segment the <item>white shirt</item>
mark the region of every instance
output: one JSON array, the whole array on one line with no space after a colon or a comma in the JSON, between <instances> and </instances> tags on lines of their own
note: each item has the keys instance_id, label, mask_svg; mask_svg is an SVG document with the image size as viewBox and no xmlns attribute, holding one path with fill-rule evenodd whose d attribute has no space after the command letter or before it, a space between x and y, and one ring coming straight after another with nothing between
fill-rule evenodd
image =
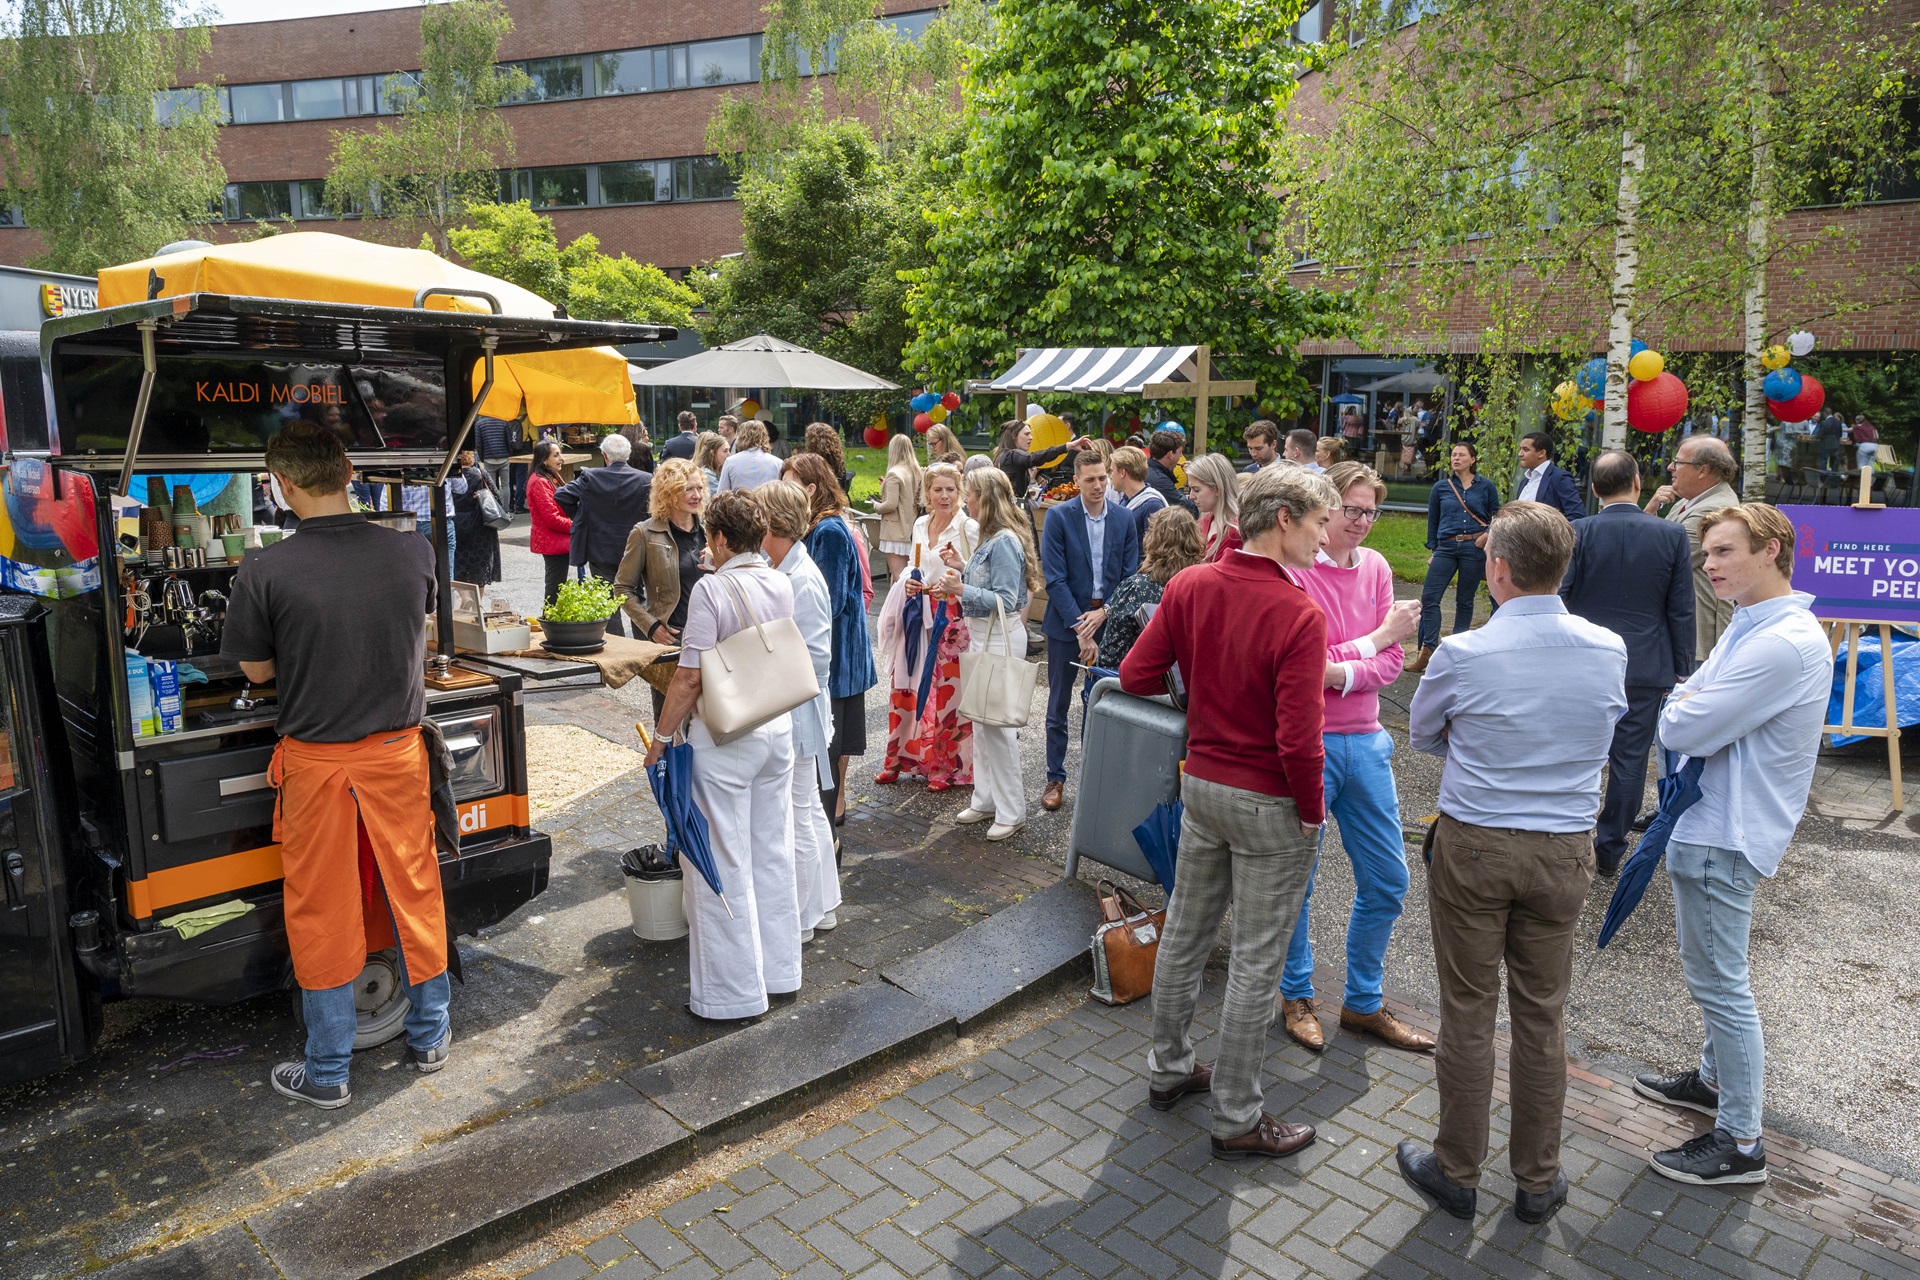
<instances>
[{"instance_id":1,"label":"white shirt","mask_svg":"<svg viewBox=\"0 0 1920 1280\"><path fill-rule=\"evenodd\" d=\"M1537 494L1548 462L1543 462L1536 467L1523 470L1524 481L1515 500L1521 501L1537 501Z\"/></svg>"},{"instance_id":2,"label":"white shirt","mask_svg":"<svg viewBox=\"0 0 1920 1280\"><path fill-rule=\"evenodd\" d=\"M779 617L793 618L795 610L793 587L786 576L770 567L766 557L758 552L736 554L718 572L703 576L691 592L678 666L700 668L702 653L749 625L740 616L733 595L721 579L737 586L755 620L765 623Z\"/></svg>"},{"instance_id":3,"label":"white shirt","mask_svg":"<svg viewBox=\"0 0 1920 1280\"><path fill-rule=\"evenodd\" d=\"M1700 782L1702 798L1676 821L1673 840L1741 852L1763 876L1774 876L1805 808L1833 682L1833 659L1827 636L1811 613L1812 595L1797 592L1734 611L1732 620L1703 665L1668 698L1659 720L1659 737L1664 746L1685 756L1706 758Z\"/></svg>"},{"instance_id":4,"label":"white shirt","mask_svg":"<svg viewBox=\"0 0 1920 1280\"><path fill-rule=\"evenodd\" d=\"M932 517L930 513L917 517L912 528L911 546L919 552L918 564L924 577L929 581L937 578L946 571L939 554L941 546L952 544L959 553L963 563L971 558L979 543L978 523L958 510L938 538L929 539Z\"/></svg>"},{"instance_id":5,"label":"white shirt","mask_svg":"<svg viewBox=\"0 0 1920 1280\"><path fill-rule=\"evenodd\" d=\"M830 680L832 608L825 580L802 542L795 542L776 570L788 577L793 593L793 618L805 641L821 694L792 711L792 735L796 759L815 756L819 785L830 790L834 780L827 763L832 731L831 703L826 692Z\"/></svg>"},{"instance_id":6,"label":"white shirt","mask_svg":"<svg viewBox=\"0 0 1920 1280\"><path fill-rule=\"evenodd\" d=\"M1611 747L1615 724L1625 708L1626 647L1617 634L1570 613L1557 595L1529 595L1507 600L1482 628L1446 638L1432 656L1410 706L1410 742L1415 749L1446 758L1439 796L1439 810L1457 821L1479 826L1568 834L1592 829L1601 803L1601 775Z\"/></svg>"}]
</instances>

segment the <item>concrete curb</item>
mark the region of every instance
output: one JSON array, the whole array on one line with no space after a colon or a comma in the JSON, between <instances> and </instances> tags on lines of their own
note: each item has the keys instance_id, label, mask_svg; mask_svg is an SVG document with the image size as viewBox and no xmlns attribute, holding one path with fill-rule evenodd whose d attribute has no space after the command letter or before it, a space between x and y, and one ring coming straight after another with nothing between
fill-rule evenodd
<instances>
[{"instance_id":1,"label":"concrete curb","mask_svg":"<svg viewBox=\"0 0 1920 1280\"><path fill-rule=\"evenodd\" d=\"M907 961L882 969L881 978L769 1016L751 1026L625 1075L519 1111L403 1158L157 1254L122 1262L101 1273L112 1280L208 1280L271 1275L293 1280L372 1280L440 1274L485 1258L567 1216L602 1203L640 1180L685 1164L701 1152L805 1110L823 1090L866 1075L886 1063L1074 981L1090 979L1088 944L1099 913L1090 886L1061 880Z\"/></svg>"}]
</instances>

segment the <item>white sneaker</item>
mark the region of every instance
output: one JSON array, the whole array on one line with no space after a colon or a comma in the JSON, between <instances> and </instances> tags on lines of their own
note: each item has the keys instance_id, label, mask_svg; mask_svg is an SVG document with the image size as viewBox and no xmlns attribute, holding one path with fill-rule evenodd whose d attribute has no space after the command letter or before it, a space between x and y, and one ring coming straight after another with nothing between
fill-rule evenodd
<instances>
[{"instance_id":1,"label":"white sneaker","mask_svg":"<svg viewBox=\"0 0 1920 1280\"><path fill-rule=\"evenodd\" d=\"M837 927L837 917L834 911L828 911L814 927L814 931L819 932L830 931Z\"/></svg>"},{"instance_id":2,"label":"white sneaker","mask_svg":"<svg viewBox=\"0 0 1920 1280\"><path fill-rule=\"evenodd\" d=\"M1009 824L994 822L988 830L986 837L989 841L1003 841L1013 836L1023 829L1024 822Z\"/></svg>"},{"instance_id":3,"label":"white sneaker","mask_svg":"<svg viewBox=\"0 0 1920 1280\"><path fill-rule=\"evenodd\" d=\"M815 932L812 928L801 931L800 940L803 944L811 942L815 936Z\"/></svg>"},{"instance_id":4,"label":"white sneaker","mask_svg":"<svg viewBox=\"0 0 1920 1280\"><path fill-rule=\"evenodd\" d=\"M990 821L994 816L992 812L979 810L972 807L968 807L956 814L955 821L960 824L967 825Z\"/></svg>"}]
</instances>

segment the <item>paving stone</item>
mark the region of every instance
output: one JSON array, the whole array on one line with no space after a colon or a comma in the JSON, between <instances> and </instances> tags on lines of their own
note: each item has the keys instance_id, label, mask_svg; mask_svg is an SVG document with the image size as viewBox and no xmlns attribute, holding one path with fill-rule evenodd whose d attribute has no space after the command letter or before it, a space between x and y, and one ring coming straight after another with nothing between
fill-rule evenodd
<instances>
[{"instance_id":1,"label":"paving stone","mask_svg":"<svg viewBox=\"0 0 1920 1280\"><path fill-rule=\"evenodd\" d=\"M1090 886L1078 881L1059 880L968 929L963 938L951 939L881 969L885 979L951 1014L962 1029L1037 981L1054 981L1091 972L1086 940L1099 923L1098 906ZM985 967L978 962L982 954L994 954L997 963Z\"/></svg>"}]
</instances>

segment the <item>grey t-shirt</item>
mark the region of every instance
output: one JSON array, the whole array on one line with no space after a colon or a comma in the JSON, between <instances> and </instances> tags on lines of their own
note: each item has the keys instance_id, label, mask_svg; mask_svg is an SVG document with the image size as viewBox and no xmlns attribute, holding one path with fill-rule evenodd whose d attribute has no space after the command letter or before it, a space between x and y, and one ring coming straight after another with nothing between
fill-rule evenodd
<instances>
[{"instance_id":1,"label":"grey t-shirt","mask_svg":"<svg viewBox=\"0 0 1920 1280\"><path fill-rule=\"evenodd\" d=\"M275 661L279 701L278 732L308 742L341 743L419 724L424 714L424 620L437 601L432 545L422 536L376 526L357 513L305 519L293 536L247 555L234 575L221 651L223 657L249 662Z\"/></svg>"}]
</instances>

